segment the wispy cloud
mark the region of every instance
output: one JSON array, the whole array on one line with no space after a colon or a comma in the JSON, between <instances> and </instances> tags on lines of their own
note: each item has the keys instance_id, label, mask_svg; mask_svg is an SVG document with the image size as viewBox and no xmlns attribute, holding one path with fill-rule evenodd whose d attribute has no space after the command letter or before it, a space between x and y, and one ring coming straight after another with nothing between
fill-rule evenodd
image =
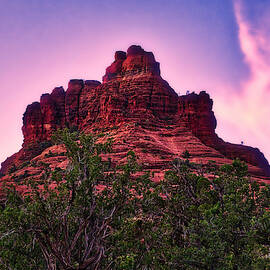
<instances>
[{"instance_id":1,"label":"wispy cloud","mask_svg":"<svg viewBox=\"0 0 270 270\"><path fill-rule=\"evenodd\" d=\"M270 161L270 71L270 42L269 38L270 28L270 5L265 4L265 9L261 17L256 18L256 22L249 18L245 12L245 2L240 0L234 0L234 10L237 24L239 29L238 34L239 44L244 56L244 59L250 70L250 76L241 85L241 90L230 92L229 97L227 91L222 93L216 100L217 106L217 117L226 122L222 129L227 127L226 134L233 133L235 137L239 137L247 144L258 147Z\"/></svg>"}]
</instances>

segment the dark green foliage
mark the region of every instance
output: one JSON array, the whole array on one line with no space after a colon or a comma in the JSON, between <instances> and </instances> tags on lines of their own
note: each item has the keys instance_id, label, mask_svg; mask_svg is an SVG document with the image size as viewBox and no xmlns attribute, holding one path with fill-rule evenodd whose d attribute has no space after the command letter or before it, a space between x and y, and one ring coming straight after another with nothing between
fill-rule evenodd
<instances>
[{"instance_id":1,"label":"dark green foliage","mask_svg":"<svg viewBox=\"0 0 270 270\"><path fill-rule=\"evenodd\" d=\"M18 169L15 164L11 164L13 165L8 169L8 174L12 174L13 173Z\"/></svg>"},{"instance_id":2,"label":"dark green foliage","mask_svg":"<svg viewBox=\"0 0 270 270\"><path fill-rule=\"evenodd\" d=\"M190 158L190 154L188 150L186 150L182 153L181 157L185 159L189 159Z\"/></svg>"},{"instance_id":3,"label":"dark green foliage","mask_svg":"<svg viewBox=\"0 0 270 270\"><path fill-rule=\"evenodd\" d=\"M24 173L19 175L13 176L14 182L18 183L21 182L26 178L30 176L29 171L27 170L25 170Z\"/></svg>"},{"instance_id":4,"label":"dark green foliage","mask_svg":"<svg viewBox=\"0 0 270 270\"><path fill-rule=\"evenodd\" d=\"M114 126L109 129L111 130L116 130L120 128L118 126Z\"/></svg>"},{"instance_id":5,"label":"dark green foliage","mask_svg":"<svg viewBox=\"0 0 270 270\"><path fill-rule=\"evenodd\" d=\"M89 135L80 135L64 130L57 133L53 138L56 143L65 144L70 163L66 170L57 168L53 172L44 162L43 188L39 187L41 183L31 182L25 183L31 191L22 196L11 187L7 192L8 197L0 211L0 254L1 264L0 269L99 269L105 254L109 252L108 240L121 216L126 217L134 213L135 204L139 199L135 191L146 192L151 186L152 182L147 178L142 177L135 180L132 175L137 171L136 156L131 150L127 156L127 162L119 168L118 172L104 173L104 165L99 154L109 152L111 148L111 141L102 144L96 142L97 137Z\"/></svg>"},{"instance_id":6,"label":"dark green foliage","mask_svg":"<svg viewBox=\"0 0 270 270\"><path fill-rule=\"evenodd\" d=\"M49 152L45 154L45 158L52 157L55 155L50 151L52 150L49 150Z\"/></svg>"},{"instance_id":7,"label":"dark green foliage","mask_svg":"<svg viewBox=\"0 0 270 270\"><path fill-rule=\"evenodd\" d=\"M64 152L59 153L57 152L53 153L50 149L49 152L45 154L45 158L53 157L64 156L65 156L66 153Z\"/></svg>"},{"instance_id":8,"label":"dark green foliage","mask_svg":"<svg viewBox=\"0 0 270 270\"><path fill-rule=\"evenodd\" d=\"M269 262L270 242L269 232L270 228L270 216L268 211L270 199L270 190L269 185L261 188L258 183L250 181L245 177L247 172L247 166L238 160L229 165L225 165L218 169L212 166L209 172L214 175L214 179L210 181L201 172L196 174L192 173L191 166L185 162L179 161L174 164L174 170L167 174L163 187L165 192L168 196L166 209L167 213L166 223L173 228L173 232L171 236L178 249L177 260L178 264L184 269L266 269L270 266Z\"/></svg>"},{"instance_id":9,"label":"dark green foliage","mask_svg":"<svg viewBox=\"0 0 270 270\"><path fill-rule=\"evenodd\" d=\"M205 166L191 163L187 160L174 160L173 165L173 170L167 172L165 180L161 182L150 192L145 193L142 201L136 203L134 207L134 216L130 215L125 217L121 216L114 232L110 238L111 242L109 244L111 252L108 256L104 267L113 261L112 269L223 269L269 269L270 239L269 233L270 227L270 216L269 212L270 190L268 185L261 187L258 183L250 181L246 176L247 172L247 166L238 160L234 161L231 165L225 165L219 168L212 162ZM211 181L205 176L212 175Z\"/></svg>"},{"instance_id":10,"label":"dark green foliage","mask_svg":"<svg viewBox=\"0 0 270 270\"><path fill-rule=\"evenodd\" d=\"M35 167L37 167L37 162L35 160L30 162L30 166Z\"/></svg>"},{"instance_id":11,"label":"dark green foliage","mask_svg":"<svg viewBox=\"0 0 270 270\"><path fill-rule=\"evenodd\" d=\"M207 166L192 163L187 159L177 159L172 162L172 170L166 173L164 181L157 183L151 181L149 172L142 173L133 151L128 152L125 164L114 168L110 159L106 162L102 161L100 155L111 151L111 142L97 143L98 136L79 134L66 130L57 132L52 141L65 145L70 163L66 169L57 168L52 172L48 164L43 163L43 189L34 182L25 183L33 190L23 197L11 187L7 193L7 198L0 209L0 269L63 269L67 270L100 269L130 270L137 269L187 269L231 270L238 269L269 269L270 239L270 216L269 212L270 198L270 187L250 181L247 177L247 166L238 160L229 165L219 167L211 161Z\"/></svg>"},{"instance_id":12,"label":"dark green foliage","mask_svg":"<svg viewBox=\"0 0 270 270\"><path fill-rule=\"evenodd\" d=\"M26 161L22 163L18 168L19 169L21 169L29 165L30 165L30 161Z\"/></svg>"},{"instance_id":13,"label":"dark green foliage","mask_svg":"<svg viewBox=\"0 0 270 270\"><path fill-rule=\"evenodd\" d=\"M78 126L76 125L74 125L69 128L69 132L72 133L78 132Z\"/></svg>"},{"instance_id":14,"label":"dark green foliage","mask_svg":"<svg viewBox=\"0 0 270 270\"><path fill-rule=\"evenodd\" d=\"M40 142L38 145L38 148L42 151L52 146L53 145L51 141L42 141L44 142Z\"/></svg>"}]
</instances>

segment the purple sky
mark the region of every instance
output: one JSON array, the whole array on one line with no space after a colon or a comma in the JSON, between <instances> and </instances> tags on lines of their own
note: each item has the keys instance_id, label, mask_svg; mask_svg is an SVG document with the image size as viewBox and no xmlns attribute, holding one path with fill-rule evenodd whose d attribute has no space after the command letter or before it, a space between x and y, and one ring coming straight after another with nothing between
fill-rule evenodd
<instances>
[{"instance_id":1,"label":"purple sky","mask_svg":"<svg viewBox=\"0 0 270 270\"><path fill-rule=\"evenodd\" d=\"M268 38L270 33L270 2L266 0L225 0L139 0L135 1L123 0L11 0L0 0L0 77L1 81L0 96L0 124L1 128L0 141L0 162L10 155L19 150L22 143L22 116L28 104L38 100L42 93L50 92L56 86L67 86L69 79L76 78L101 80L106 68L113 60L114 50L126 50L130 44L140 44L145 50L153 51L161 66L161 74L179 94L184 94L187 90L198 92L206 89L214 100L214 109L218 122L217 134L224 139L238 144L243 140L245 144L257 147L270 159L270 145L269 141L270 131L270 107L268 103L270 99L270 42Z\"/></svg>"}]
</instances>

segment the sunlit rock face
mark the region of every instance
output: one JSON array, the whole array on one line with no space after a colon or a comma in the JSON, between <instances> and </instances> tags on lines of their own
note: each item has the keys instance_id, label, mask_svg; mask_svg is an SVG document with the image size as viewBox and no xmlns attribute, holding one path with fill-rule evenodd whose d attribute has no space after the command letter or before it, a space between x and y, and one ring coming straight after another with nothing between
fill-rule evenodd
<instances>
[{"instance_id":1,"label":"sunlit rock face","mask_svg":"<svg viewBox=\"0 0 270 270\"><path fill-rule=\"evenodd\" d=\"M86 80L74 79L70 81L66 91L61 87L55 88L51 94L45 94L41 96L40 102L35 102L28 106L24 114L22 131L24 136L23 148L17 153L3 162L1 172L5 174L12 164L18 165L29 159L42 159L45 155L38 152L36 147L31 153L31 145L48 141L55 130L66 127L89 133L107 132L114 139L113 152L109 155L113 163L117 164L122 162L128 150L132 149L136 152L143 166L155 172L161 172L168 169L172 160L179 157L187 149L191 155L190 160L199 163L205 163L211 160L215 161L219 164L231 163L231 160L238 157L248 163L250 173L254 176L267 181L266 177L270 175L269 164L261 152L257 149L246 146L232 144L225 142L216 135L215 130L217 124L216 119L212 110L213 102L207 93L203 91L198 94L193 93L179 96L160 75L160 67L152 52L147 52L138 45L134 45L128 48L127 52L117 51L114 56L114 61L106 70L102 83L94 80ZM59 158L45 160L55 167L59 162L63 163L63 157Z\"/></svg>"},{"instance_id":2,"label":"sunlit rock face","mask_svg":"<svg viewBox=\"0 0 270 270\"><path fill-rule=\"evenodd\" d=\"M139 75L139 74L160 75L159 63L155 61L155 58L152 52L147 52L142 49L141 46L133 45L128 48L127 53L118 50L115 54L115 60L106 70L106 72L103 78L104 83L109 81L113 79L120 79L125 77Z\"/></svg>"}]
</instances>

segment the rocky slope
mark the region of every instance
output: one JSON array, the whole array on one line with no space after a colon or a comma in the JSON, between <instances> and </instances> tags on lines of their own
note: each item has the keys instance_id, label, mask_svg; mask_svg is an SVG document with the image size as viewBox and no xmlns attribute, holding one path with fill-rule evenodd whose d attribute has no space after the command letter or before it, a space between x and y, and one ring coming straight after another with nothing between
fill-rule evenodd
<instances>
[{"instance_id":1,"label":"rocky slope","mask_svg":"<svg viewBox=\"0 0 270 270\"><path fill-rule=\"evenodd\" d=\"M215 134L216 121L212 108L213 102L206 92L195 93L179 96L160 75L159 63L155 59L153 53L144 51L140 46L133 45L125 52L119 51L115 52L115 60L106 70L102 83L92 80L71 80L66 91L61 87L55 88L52 93L42 95L39 102L35 102L28 106L24 114L22 131L24 136L24 140L22 149L2 163L1 173L5 175L3 179L23 175L26 170L28 175L35 175L38 179L44 170L44 162L50 166L65 166L66 160L62 154L64 150L56 146L51 146L49 142L52 134L57 129L67 127L74 130L97 133L102 132L114 138L113 153L109 154L113 162L118 163L123 160L128 150L133 149L137 154L143 166L157 173L155 177L158 178L159 173L169 168L170 160L180 156L186 149L191 153L191 161L202 163L213 160L220 164L230 163L232 158L240 158L248 163L250 172L253 177L266 181L270 175L270 167L264 156L258 149L242 145L231 144L223 141ZM15 172L8 174L11 167Z\"/></svg>"}]
</instances>

